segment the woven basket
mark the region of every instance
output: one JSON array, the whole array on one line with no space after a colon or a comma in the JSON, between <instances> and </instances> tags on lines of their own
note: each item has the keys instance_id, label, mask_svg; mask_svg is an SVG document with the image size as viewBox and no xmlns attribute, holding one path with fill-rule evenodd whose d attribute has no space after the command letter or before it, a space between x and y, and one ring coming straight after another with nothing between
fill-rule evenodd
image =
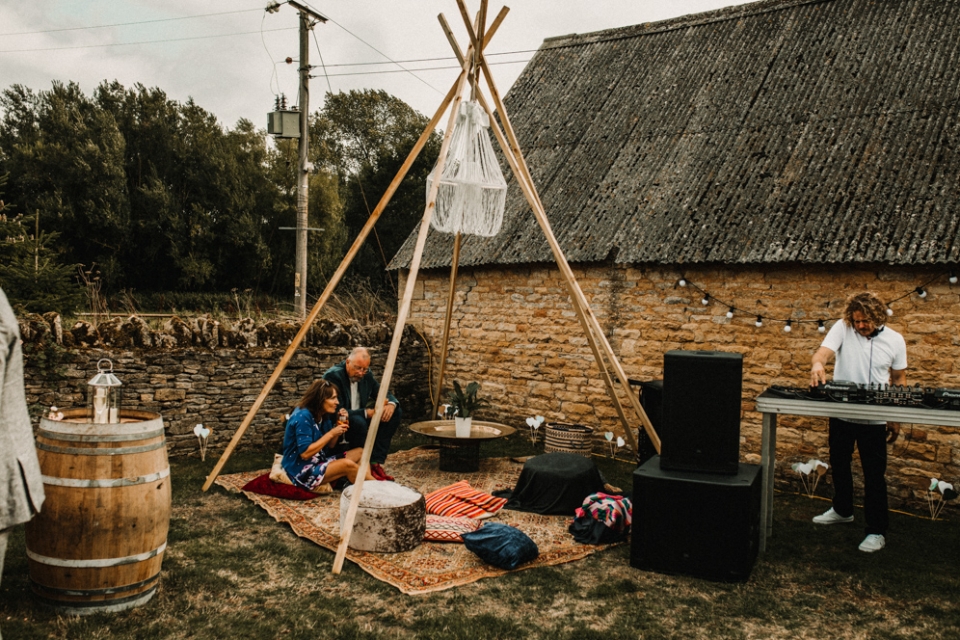
<instances>
[{"instance_id":1,"label":"woven basket","mask_svg":"<svg viewBox=\"0 0 960 640\"><path fill-rule=\"evenodd\" d=\"M548 453L552 452L571 453L587 457L592 456L592 441L593 429L580 424L558 423L547 423L545 431L544 450Z\"/></svg>"}]
</instances>

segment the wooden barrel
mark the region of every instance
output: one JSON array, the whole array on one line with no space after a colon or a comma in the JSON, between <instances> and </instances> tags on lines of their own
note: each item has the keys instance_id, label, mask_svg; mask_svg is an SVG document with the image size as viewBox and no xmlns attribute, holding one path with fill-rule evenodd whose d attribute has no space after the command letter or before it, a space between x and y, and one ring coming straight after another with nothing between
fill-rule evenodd
<instances>
[{"instance_id":1,"label":"wooden barrel","mask_svg":"<svg viewBox=\"0 0 960 640\"><path fill-rule=\"evenodd\" d=\"M64 410L64 420L56 421L42 417L36 443L46 496L41 512L26 526L26 543L32 592L59 611L71 614L121 611L146 603L156 592L168 532L171 503L171 491L163 422L158 414L123 409L120 424L91 424L87 409Z\"/></svg>"}]
</instances>

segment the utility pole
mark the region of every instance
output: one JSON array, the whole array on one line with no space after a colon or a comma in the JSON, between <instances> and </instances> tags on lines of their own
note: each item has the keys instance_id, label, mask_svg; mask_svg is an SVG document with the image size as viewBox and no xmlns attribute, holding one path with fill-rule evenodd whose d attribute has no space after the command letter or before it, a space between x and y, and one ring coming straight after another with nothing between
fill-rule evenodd
<instances>
[{"instance_id":1,"label":"utility pole","mask_svg":"<svg viewBox=\"0 0 960 640\"><path fill-rule=\"evenodd\" d=\"M311 27L310 18L302 9L299 13L300 64L300 96L299 100L300 112L300 127L298 175L297 206L296 252L295 267L296 271L295 282L295 312L298 317L305 318L306 312L307 285L308 207L308 181L309 175L308 162L309 140L309 31Z\"/></svg>"},{"instance_id":2,"label":"utility pole","mask_svg":"<svg viewBox=\"0 0 960 640\"><path fill-rule=\"evenodd\" d=\"M327 23L326 17L295 0L285 2L299 11L299 72L300 76L298 164L297 187L297 208L294 305L296 315L301 318L306 318L308 251L308 179L312 166L309 160L309 80L310 76L309 51L309 32L317 22ZM279 8L280 4L274 1L267 6L267 12L276 12Z\"/></svg>"}]
</instances>

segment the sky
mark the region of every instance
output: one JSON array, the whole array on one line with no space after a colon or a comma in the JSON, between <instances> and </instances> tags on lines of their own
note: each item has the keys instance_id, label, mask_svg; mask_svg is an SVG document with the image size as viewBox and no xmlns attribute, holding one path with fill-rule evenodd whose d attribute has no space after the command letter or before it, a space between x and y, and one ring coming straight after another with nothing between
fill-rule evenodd
<instances>
[{"instance_id":1,"label":"sky","mask_svg":"<svg viewBox=\"0 0 960 640\"><path fill-rule=\"evenodd\" d=\"M263 129L278 94L286 94L288 105L297 104L299 43L297 10L285 4L272 14L264 10L269 0L46 0L31 2L0 1L0 91L18 83L37 91L49 89L53 81L76 82L88 96L101 82L117 80L128 89L137 83L162 89L170 99L183 102L191 98L228 128L244 117ZM467 37L455 0L300 0L330 19L314 27L310 40L310 64L315 65L310 83L310 111L321 108L324 93L370 88L394 94L425 115L432 116L457 75L456 63L436 16L443 12L464 50ZM516 0L486 51L498 89L504 95L545 38L656 21L745 3L739 0ZM488 4L490 21L504 5ZM479 10L479 0L466 0L470 12Z\"/></svg>"}]
</instances>

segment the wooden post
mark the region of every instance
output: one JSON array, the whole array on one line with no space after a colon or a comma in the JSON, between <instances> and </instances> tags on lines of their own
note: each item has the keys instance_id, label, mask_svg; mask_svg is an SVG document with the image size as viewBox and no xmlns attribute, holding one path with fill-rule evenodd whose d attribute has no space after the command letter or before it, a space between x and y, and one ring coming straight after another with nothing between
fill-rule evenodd
<instances>
[{"instance_id":1,"label":"wooden post","mask_svg":"<svg viewBox=\"0 0 960 640\"><path fill-rule=\"evenodd\" d=\"M437 178L432 183L421 223L401 304L398 314L390 349L382 377L374 415L369 428L360 463L360 467L349 506L341 525L340 540L332 570L335 575L341 572L354 522L359 506L363 485L369 466L369 458L380 422L388 388L390 384L403 331L409 311L424 246L427 238L440 184L440 180L448 151L454 123L461 100L462 91L470 71L468 63L463 65L461 74L458 81L449 119L435 168Z\"/></svg>"},{"instance_id":2,"label":"wooden post","mask_svg":"<svg viewBox=\"0 0 960 640\"><path fill-rule=\"evenodd\" d=\"M350 248L337 270L331 278L320 297L282 357L278 365L250 409L219 460L203 486L203 491L207 491L219 474L276 383L322 308L326 303L397 189L429 138L454 96L461 83L459 77L445 97L437 111L417 141L395 177L388 187L377 206Z\"/></svg>"},{"instance_id":3,"label":"wooden post","mask_svg":"<svg viewBox=\"0 0 960 640\"><path fill-rule=\"evenodd\" d=\"M431 419L436 419L442 391L445 371L448 346L448 341L456 290L456 282L462 237L458 231L455 238L452 261L447 305L440 352L439 371L435 398L432 409Z\"/></svg>"},{"instance_id":4,"label":"wooden post","mask_svg":"<svg viewBox=\"0 0 960 640\"><path fill-rule=\"evenodd\" d=\"M483 74L500 118L508 143L505 147L502 139L497 137L509 161L512 157L511 167L516 176L524 176L523 180L518 181L547 239L559 268L571 293L571 297L576 299L575 307L579 305L593 331L586 330L588 341L592 343L592 336L596 336L620 383L643 425L656 451L660 452L660 440L653 426L638 400L630 390L629 381L579 286L553 233L541 202L534 186L532 177L526 164L508 116L484 57L480 57L480 62ZM632 432L632 428L621 411L620 416L628 440L635 451L639 452L638 446ZM611 380L608 392L615 406L620 406ZM604 371L603 358L597 358L597 365Z\"/></svg>"}]
</instances>

